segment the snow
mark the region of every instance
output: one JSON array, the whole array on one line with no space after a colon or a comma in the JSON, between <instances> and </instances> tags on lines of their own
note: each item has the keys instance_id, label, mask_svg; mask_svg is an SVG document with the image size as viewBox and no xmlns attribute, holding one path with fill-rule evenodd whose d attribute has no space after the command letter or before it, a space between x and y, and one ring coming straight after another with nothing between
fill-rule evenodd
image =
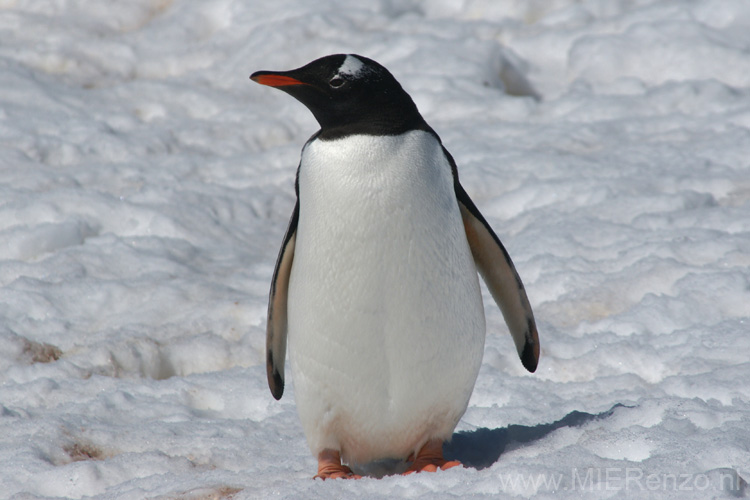
<instances>
[{"instance_id":1,"label":"snow","mask_svg":"<svg viewBox=\"0 0 750 500\"><path fill-rule=\"evenodd\" d=\"M0 478L0 498L208 499L301 498L730 498L750 495L750 204L750 6L745 0L513 1L356 2L283 0L275 2L134 0L115 2L21 0L0 2ZM484 290L488 332L484 360L471 403L445 453L468 466L439 473L325 482L311 480L315 467L296 415L292 384L281 401L274 401L265 383L264 355L266 299L273 266L293 203L293 179L302 144L317 129L313 118L295 99L249 82L250 72L263 69L292 69L330 53L357 53L381 62L397 77L456 159L463 184L506 245L524 281L539 324L543 358L535 375L523 370L499 311Z\"/></svg>"}]
</instances>

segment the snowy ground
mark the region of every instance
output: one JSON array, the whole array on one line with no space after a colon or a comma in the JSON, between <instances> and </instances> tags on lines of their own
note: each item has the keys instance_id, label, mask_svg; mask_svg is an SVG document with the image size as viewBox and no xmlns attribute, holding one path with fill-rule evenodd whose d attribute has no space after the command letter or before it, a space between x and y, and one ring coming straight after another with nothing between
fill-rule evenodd
<instances>
[{"instance_id":1,"label":"snowy ground","mask_svg":"<svg viewBox=\"0 0 750 500\"><path fill-rule=\"evenodd\" d=\"M699 498L750 496L750 335L750 4L746 0L664 1L395 1L279 0L274 2L134 0L115 1L0 0L0 497L17 499L98 497L115 499L412 498ZM458 162L463 184L504 241L519 270L536 313L543 349L538 373L527 375L519 363L499 312L485 293L489 332L485 358L470 406L446 452L468 466L441 473L351 481L312 481L315 465L297 420L292 389L277 403L267 390L263 360L266 296L276 254L293 202L293 177L301 146L317 127L307 110L285 94L253 84L247 77L257 69L292 69L324 54L353 51L380 61L401 81Z\"/></svg>"}]
</instances>

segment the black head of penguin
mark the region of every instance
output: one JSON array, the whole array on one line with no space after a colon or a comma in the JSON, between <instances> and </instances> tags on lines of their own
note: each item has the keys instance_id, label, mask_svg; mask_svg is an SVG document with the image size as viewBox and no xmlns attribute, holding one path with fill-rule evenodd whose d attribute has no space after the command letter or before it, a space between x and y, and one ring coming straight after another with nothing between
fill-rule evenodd
<instances>
[{"instance_id":1,"label":"black head of penguin","mask_svg":"<svg viewBox=\"0 0 750 500\"><path fill-rule=\"evenodd\" d=\"M336 54L323 57L297 69L286 71L257 71L249 77L255 82L281 89L301 102L313 113L322 130L316 135L320 139L333 139L355 134L382 135L397 135L410 130L430 130L413 101L387 69L370 59L357 55Z\"/></svg>"}]
</instances>

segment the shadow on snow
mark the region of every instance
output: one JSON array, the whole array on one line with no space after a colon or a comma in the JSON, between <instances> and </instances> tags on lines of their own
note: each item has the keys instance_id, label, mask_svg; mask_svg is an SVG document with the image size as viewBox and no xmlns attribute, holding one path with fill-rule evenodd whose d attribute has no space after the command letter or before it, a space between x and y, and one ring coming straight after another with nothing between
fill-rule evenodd
<instances>
[{"instance_id":1,"label":"shadow on snow","mask_svg":"<svg viewBox=\"0 0 750 500\"><path fill-rule=\"evenodd\" d=\"M513 449L525 444L539 440L558 429L566 427L578 427L593 421L610 417L619 407L631 408L619 403L607 411L597 414L593 414L577 411L572 412L556 422L532 426L510 425L505 428L490 429L486 428L480 428L473 431L465 431L454 433L450 442L444 445L444 454L447 460L458 460L465 466L479 469L483 469L492 465L509 446Z\"/></svg>"}]
</instances>

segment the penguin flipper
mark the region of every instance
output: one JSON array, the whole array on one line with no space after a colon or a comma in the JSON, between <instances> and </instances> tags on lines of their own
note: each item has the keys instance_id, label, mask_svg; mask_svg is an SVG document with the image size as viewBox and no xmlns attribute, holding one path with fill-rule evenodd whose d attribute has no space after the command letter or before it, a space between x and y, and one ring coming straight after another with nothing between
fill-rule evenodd
<instances>
[{"instance_id":1,"label":"penguin flipper","mask_svg":"<svg viewBox=\"0 0 750 500\"><path fill-rule=\"evenodd\" d=\"M267 376L269 387L274 398L278 400L282 397L284 389L284 372L287 338L287 307L288 289L296 241L296 232L299 214L299 201L297 200L278 256L270 289L267 316L266 348Z\"/></svg>"},{"instance_id":2,"label":"penguin flipper","mask_svg":"<svg viewBox=\"0 0 750 500\"><path fill-rule=\"evenodd\" d=\"M525 368L531 372L536 370L540 352L540 346L533 313L521 280L509 255L497 236L459 183L455 181L455 188L467 238L477 269L485 282L493 298L501 310L513 338L520 358Z\"/></svg>"}]
</instances>

